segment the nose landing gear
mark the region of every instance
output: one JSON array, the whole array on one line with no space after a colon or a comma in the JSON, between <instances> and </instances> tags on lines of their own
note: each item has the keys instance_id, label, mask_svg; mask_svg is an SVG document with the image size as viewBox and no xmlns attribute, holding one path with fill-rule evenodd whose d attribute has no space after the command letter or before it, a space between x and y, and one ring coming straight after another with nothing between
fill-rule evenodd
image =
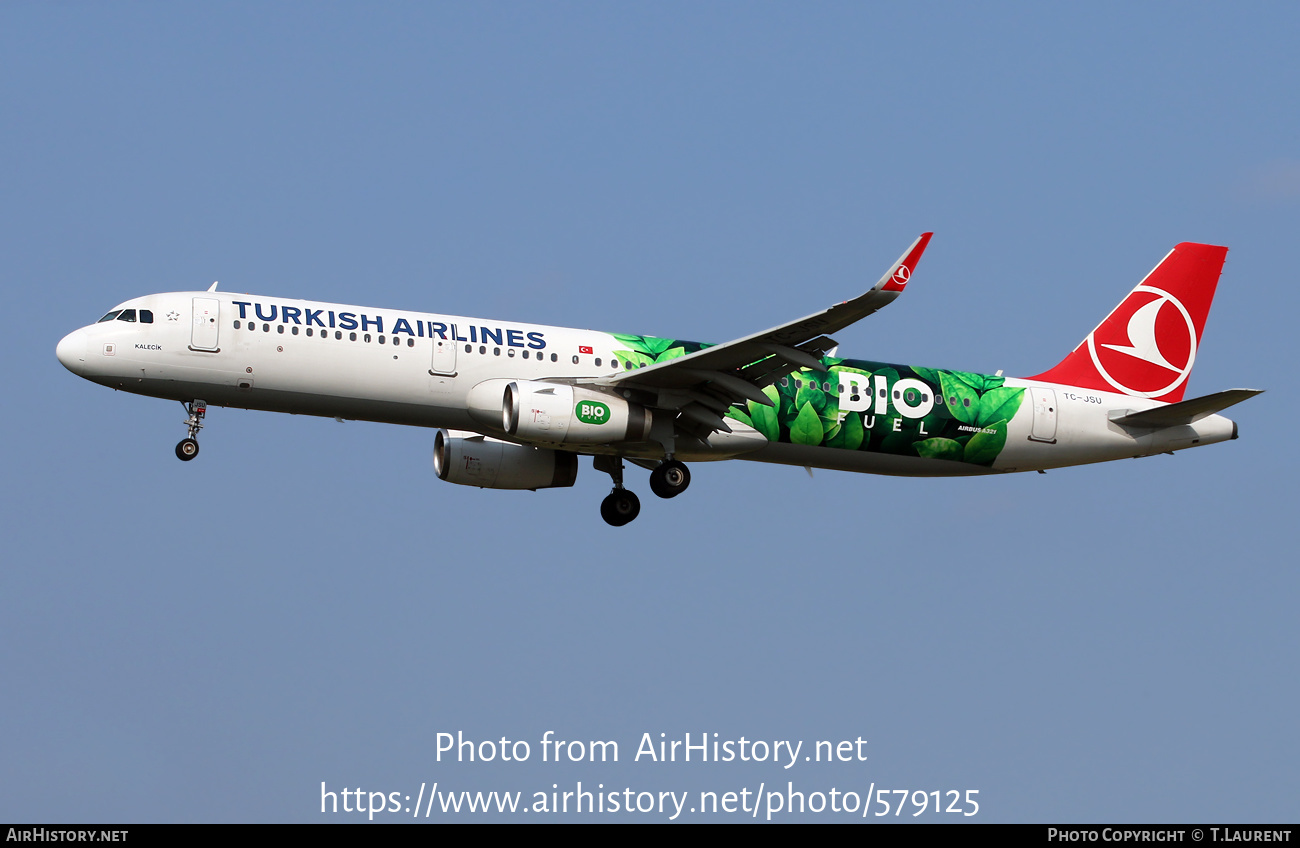
<instances>
[{"instance_id":1,"label":"nose landing gear","mask_svg":"<svg viewBox=\"0 0 1300 848\"><path fill-rule=\"evenodd\" d=\"M176 456L183 461L190 461L199 453L199 445L196 438L199 430L203 428L202 420L206 413L206 402L198 399L184 404L189 415L185 423L188 429L188 436L177 444L175 450Z\"/></svg>"}]
</instances>

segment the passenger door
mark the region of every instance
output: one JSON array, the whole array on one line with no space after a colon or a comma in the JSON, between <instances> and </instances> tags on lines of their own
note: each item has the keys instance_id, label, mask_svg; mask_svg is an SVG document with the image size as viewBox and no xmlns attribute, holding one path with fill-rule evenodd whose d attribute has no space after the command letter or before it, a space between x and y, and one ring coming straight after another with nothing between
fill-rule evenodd
<instances>
[{"instance_id":1,"label":"passenger door","mask_svg":"<svg viewBox=\"0 0 1300 848\"><path fill-rule=\"evenodd\" d=\"M192 309L193 322L190 349L200 351L218 352L219 322L219 300L214 298L200 297L194 297Z\"/></svg>"}]
</instances>

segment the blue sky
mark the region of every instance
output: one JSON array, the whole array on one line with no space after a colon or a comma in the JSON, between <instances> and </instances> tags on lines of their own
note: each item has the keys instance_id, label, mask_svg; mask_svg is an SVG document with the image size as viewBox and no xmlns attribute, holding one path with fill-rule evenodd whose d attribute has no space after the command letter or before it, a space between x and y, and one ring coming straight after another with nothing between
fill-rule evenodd
<instances>
[{"instance_id":1,"label":"blue sky","mask_svg":"<svg viewBox=\"0 0 1300 848\"><path fill-rule=\"evenodd\" d=\"M1300 125L1292 7L1179 4L338 4L14 4L0 6L0 253L14 357L5 377L4 565L0 573L0 819L37 821L354 821L356 814L320 815L320 785L415 795L422 781L447 790L551 791L550 786L718 793L792 784L799 792L979 789L980 821L1295 821L1297 811L1295 453L1291 448L1295 236L1300 219ZM837 337L847 355L1022 376L1045 370L1072 348L1177 241L1203 241L1231 248L1189 391L1269 389L1235 411L1240 440L1174 456L994 479L913 481L736 462L694 466L691 492L670 502L647 497L636 523L615 531L596 514L609 480L585 464L574 489L526 493L465 490L433 476L431 431L214 408L194 464L174 460L184 414L177 404L114 393L71 376L53 357L57 339L133 295L205 287L710 341L738 337L861 293L920 231L937 233L904 298ZM635 763L641 734L689 734L737 740L868 740L865 763ZM461 731L469 738L529 740L527 763L439 763L437 734ZM543 733L619 742L619 763L555 765L538 760ZM583 818L659 821L658 813Z\"/></svg>"}]
</instances>

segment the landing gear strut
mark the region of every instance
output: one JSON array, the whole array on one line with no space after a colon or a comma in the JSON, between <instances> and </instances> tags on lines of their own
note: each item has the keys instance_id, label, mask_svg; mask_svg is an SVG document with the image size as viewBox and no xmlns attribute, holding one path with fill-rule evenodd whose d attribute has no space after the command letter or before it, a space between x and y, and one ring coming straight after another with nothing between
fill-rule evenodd
<instances>
[{"instance_id":1,"label":"landing gear strut","mask_svg":"<svg viewBox=\"0 0 1300 848\"><path fill-rule=\"evenodd\" d=\"M650 486L655 495L661 498L672 498L684 492L690 484L690 472L685 464L676 460L670 459L663 462L652 471L650 477Z\"/></svg>"},{"instance_id":2,"label":"landing gear strut","mask_svg":"<svg viewBox=\"0 0 1300 848\"><path fill-rule=\"evenodd\" d=\"M621 457L595 456L594 465L596 469L610 474L614 487L609 495L602 501L600 509L602 517L608 524L615 527L626 525L636 518L640 510L640 502L636 494L623 487L623 463Z\"/></svg>"},{"instance_id":3,"label":"landing gear strut","mask_svg":"<svg viewBox=\"0 0 1300 848\"><path fill-rule=\"evenodd\" d=\"M184 404L189 415L185 423L188 429L188 436L177 444L175 450L176 456L183 461L190 461L199 453L199 445L196 438L199 430L203 428L202 420L206 413L206 402L198 399Z\"/></svg>"}]
</instances>

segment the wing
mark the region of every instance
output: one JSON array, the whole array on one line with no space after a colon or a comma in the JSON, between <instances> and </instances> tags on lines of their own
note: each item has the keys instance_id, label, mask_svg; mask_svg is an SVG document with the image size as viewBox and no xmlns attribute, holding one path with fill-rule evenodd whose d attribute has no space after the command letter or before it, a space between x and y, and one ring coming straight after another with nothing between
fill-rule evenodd
<instances>
[{"instance_id":1,"label":"wing","mask_svg":"<svg viewBox=\"0 0 1300 848\"><path fill-rule=\"evenodd\" d=\"M887 306L903 291L933 233L922 234L886 272L872 289L853 299L786 324L663 362L597 380L595 384L655 396L646 400L655 407L674 410L708 430L731 431L722 417L733 403L751 400L770 406L772 402L761 390L797 368L823 369L821 357L838 345L828 336Z\"/></svg>"}]
</instances>

